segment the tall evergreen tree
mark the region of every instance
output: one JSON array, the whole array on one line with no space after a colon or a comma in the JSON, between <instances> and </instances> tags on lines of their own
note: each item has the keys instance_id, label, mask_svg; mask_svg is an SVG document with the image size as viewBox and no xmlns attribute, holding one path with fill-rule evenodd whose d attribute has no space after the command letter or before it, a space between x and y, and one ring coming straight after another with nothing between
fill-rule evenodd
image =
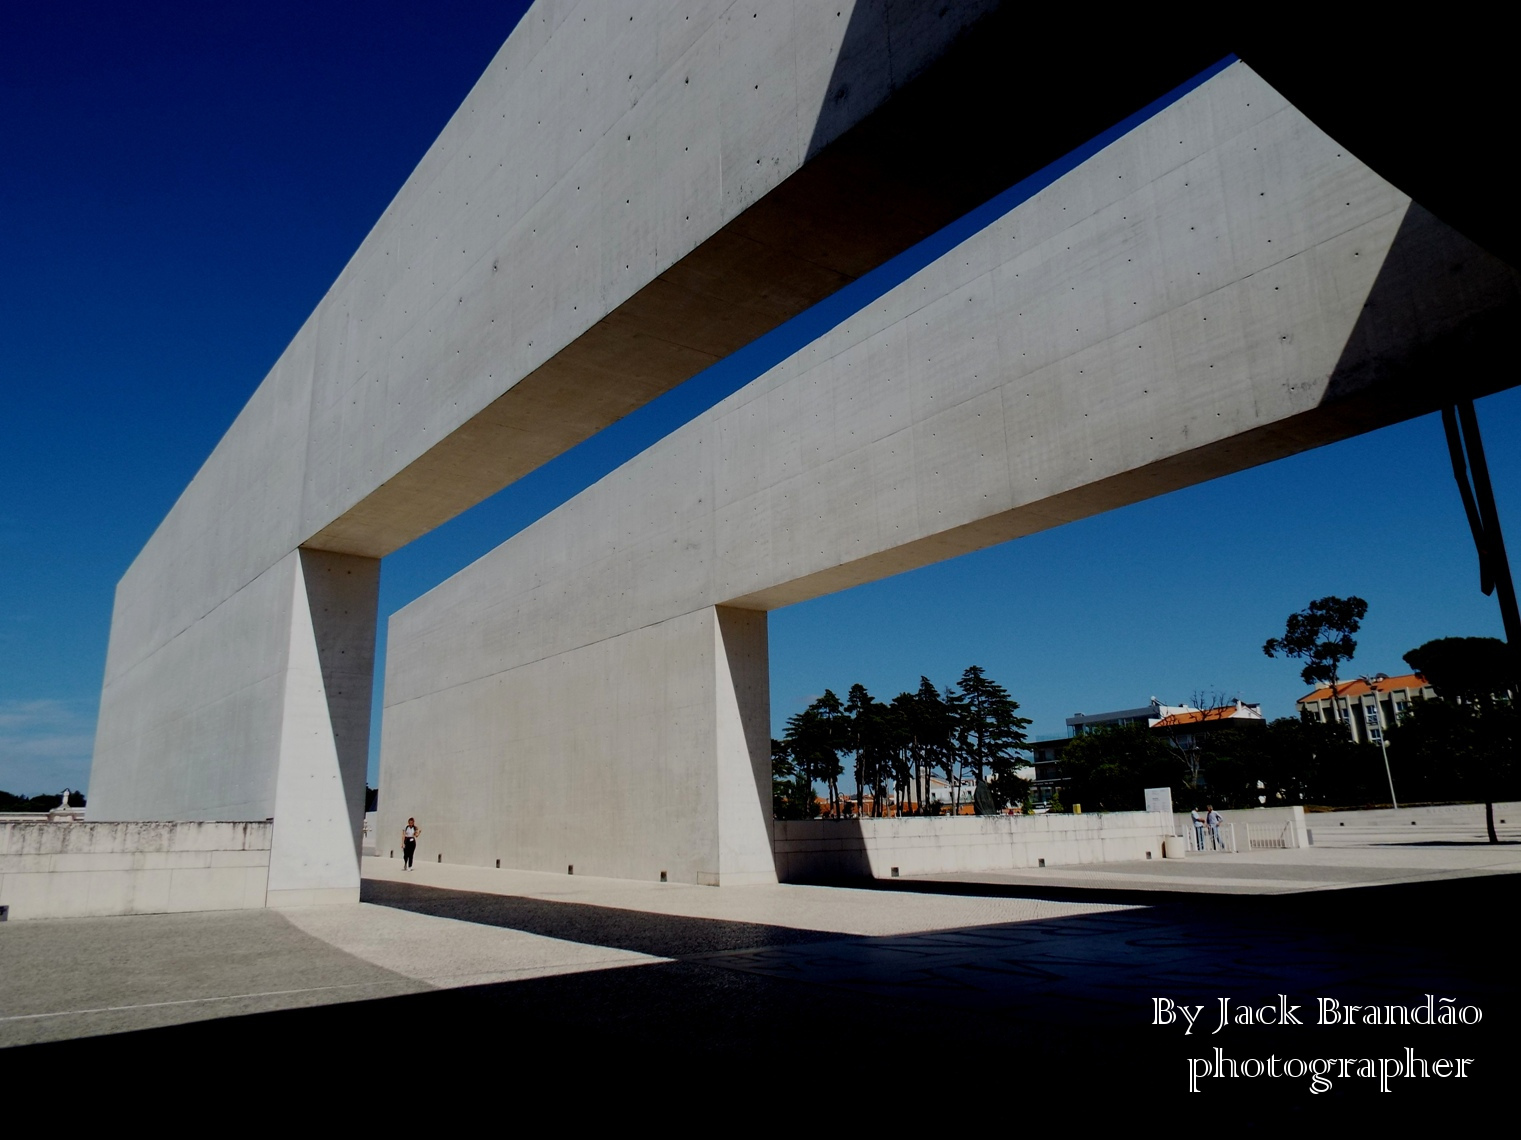
<instances>
[{"instance_id":1,"label":"tall evergreen tree","mask_svg":"<svg viewBox=\"0 0 1521 1140\"><path fill-rule=\"evenodd\" d=\"M784 740L794 761L809 780L825 783L828 793L831 814L838 817L840 810L839 776L844 772L839 757L840 752L848 749L848 719L839 698L827 688L824 693L804 710L789 719Z\"/></svg>"},{"instance_id":2,"label":"tall evergreen tree","mask_svg":"<svg viewBox=\"0 0 1521 1140\"><path fill-rule=\"evenodd\" d=\"M784 820L812 819L818 814L812 782L793 757L791 749L786 741L773 738L771 742L773 811L774 818Z\"/></svg>"},{"instance_id":3,"label":"tall evergreen tree","mask_svg":"<svg viewBox=\"0 0 1521 1140\"><path fill-rule=\"evenodd\" d=\"M947 738L939 753L939 765L951 790L952 798L952 814L959 814L963 775L966 767L963 748L964 738L960 730L964 700L962 696L954 686L946 686L941 695L941 704L947 724Z\"/></svg>"},{"instance_id":4,"label":"tall evergreen tree","mask_svg":"<svg viewBox=\"0 0 1521 1140\"><path fill-rule=\"evenodd\" d=\"M862 813L864 790L870 786L873 798L873 815L880 817L892 771L894 746L892 709L878 702L857 682L849 691L845 708L850 718L850 745L855 757L854 771L857 788L857 815Z\"/></svg>"},{"instance_id":5,"label":"tall evergreen tree","mask_svg":"<svg viewBox=\"0 0 1521 1140\"><path fill-rule=\"evenodd\" d=\"M935 768L945 765L951 752L952 720L949 710L935 685L926 677L922 676L917 692L901 692L892 703L898 714L898 727L912 784L911 798L920 814L925 812L931 793L930 781Z\"/></svg>"},{"instance_id":6,"label":"tall evergreen tree","mask_svg":"<svg viewBox=\"0 0 1521 1140\"><path fill-rule=\"evenodd\" d=\"M978 783L988 782L998 807L1022 801L1027 785L1015 772L1022 762L1018 754L1026 742L1025 730L1032 721L1017 715L1018 705L1003 686L989 678L981 667L974 665L965 670L960 680L961 701L956 729L957 739L964 763Z\"/></svg>"}]
</instances>

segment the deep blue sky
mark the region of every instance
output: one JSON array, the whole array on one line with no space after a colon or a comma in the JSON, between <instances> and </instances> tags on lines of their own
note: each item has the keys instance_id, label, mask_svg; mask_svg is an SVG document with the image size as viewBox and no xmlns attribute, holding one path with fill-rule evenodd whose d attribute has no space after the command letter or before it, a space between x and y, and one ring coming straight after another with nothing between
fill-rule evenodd
<instances>
[{"instance_id":1,"label":"deep blue sky","mask_svg":"<svg viewBox=\"0 0 1521 1140\"><path fill-rule=\"evenodd\" d=\"M451 0L431 4L242 2L100 6L11 0L0 9L0 678L0 789L27 793L85 784L115 583L514 25L520 5ZM1303 690L1293 663L1265 659L1259 648L1291 611L1326 593L1358 593L1371 602L1356 668L1402 672L1401 653L1432 636L1501 634L1495 604L1478 593L1474 559L1436 421L1427 418L770 616L775 725L829 686L841 692L857 679L884 699L926 674L943 685L977 662L1011 690L1040 735L1060 733L1064 716L1214 691L1262 702L1269 715L1287 715ZM839 301L384 562L382 618L458 569L850 307ZM1519 535L1521 397L1512 391L1479 403L1503 519ZM853 293L858 300L913 267L913 257Z\"/></svg>"}]
</instances>

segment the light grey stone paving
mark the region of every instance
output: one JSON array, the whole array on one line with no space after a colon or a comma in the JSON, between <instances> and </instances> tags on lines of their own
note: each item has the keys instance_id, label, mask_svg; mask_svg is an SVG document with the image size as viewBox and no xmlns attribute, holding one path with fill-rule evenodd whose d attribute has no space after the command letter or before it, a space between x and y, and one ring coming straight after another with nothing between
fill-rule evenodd
<instances>
[{"instance_id":1,"label":"light grey stone paving","mask_svg":"<svg viewBox=\"0 0 1521 1140\"><path fill-rule=\"evenodd\" d=\"M896 935L1060 918L1127 908L1098 900L1061 902L1033 898L968 898L939 895L894 895L874 890L782 884L719 888L421 863L411 874L400 871L400 860L365 858L365 878L458 890L576 903L657 914L759 924L869 937Z\"/></svg>"},{"instance_id":2,"label":"light grey stone paving","mask_svg":"<svg viewBox=\"0 0 1521 1140\"><path fill-rule=\"evenodd\" d=\"M1282 894L1521 872L1521 843L1421 842L1401 844L1364 839L1361 843L1285 850L1193 854L1181 860L1156 860L1071 866L1037 870L970 872L915 877L914 882L974 883L1049 888L1240 894Z\"/></svg>"},{"instance_id":3,"label":"light grey stone paving","mask_svg":"<svg viewBox=\"0 0 1521 1140\"><path fill-rule=\"evenodd\" d=\"M154 1027L197 1020L650 963L662 960L653 956L363 904L349 906L38 921L0 925L0 1047Z\"/></svg>"}]
</instances>

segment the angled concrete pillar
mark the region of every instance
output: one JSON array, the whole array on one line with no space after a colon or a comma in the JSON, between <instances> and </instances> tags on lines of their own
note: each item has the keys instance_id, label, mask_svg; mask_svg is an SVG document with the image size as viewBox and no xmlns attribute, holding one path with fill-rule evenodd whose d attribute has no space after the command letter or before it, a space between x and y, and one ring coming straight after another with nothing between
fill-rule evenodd
<instances>
[{"instance_id":1,"label":"angled concrete pillar","mask_svg":"<svg viewBox=\"0 0 1521 1140\"><path fill-rule=\"evenodd\" d=\"M275 780L268 905L294 906L359 900L359 845L364 808L379 560L301 549L293 558L287 659L284 674Z\"/></svg>"},{"instance_id":2,"label":"angled concrete pillar","mask_svg":"<svg viewBox=\"0 0 1521 1140\"><path fill-rule=\"evenodd\" d=\"M91 813L98 819L159 818L169 820L275 819L269 902L294 905L357 896L359 836L363 813L379 560L300 549L294 551L183 632L110 680L98 730L97 761L91 788Z\"/></svg>"}]
</instances>

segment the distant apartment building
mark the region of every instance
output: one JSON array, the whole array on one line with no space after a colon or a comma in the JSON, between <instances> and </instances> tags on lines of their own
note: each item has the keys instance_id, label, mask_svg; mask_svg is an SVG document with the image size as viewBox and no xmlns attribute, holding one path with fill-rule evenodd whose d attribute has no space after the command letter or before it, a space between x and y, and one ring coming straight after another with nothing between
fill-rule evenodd
<instances>
[{"instance_id":1,"label":"distant apartment building","mask_svg":"<svg viewBox=\"0 0 1521 1140\"><path fill-rule=\"evenodd\" d=\"M1150 724L1153 729L1165 731L1177 746L1184 749L1191 749L1212 731L1226 724L1266 723L1259 704L1249 704L1237 699L1232 704L1206 709L1183 708L1173 711Z\"/></svg>"},{"instance_id":2,"label":"distant apartment building","mask_svg":"<svg viewBox=\"0 0 1521 1140\"><path fill-rule=\"evenodd\" d=\"M1131 725L1145 726L1166 733L1173 744L1183 751L1193 749L1201 737L1227 723L1265 723L1260 704L1250 704L1237 699L1233 703L1202 710L1189 705L1168 706L1153 697L1148 705L1096 714L1077 713L1066 719L1067 733L1066 737L1036 741L1031 744L1034 768L1034 793L1038 802L1047 802L1051 794L1061 783L1057 767L1061 752L1073 738L1096 730Z\"/></svg>"},{"instance_id":3,"label":"distant apartment building","mask_svg":"<svg viewBox=\"0 0 1521 1140\"><path fill-rule=\"evenodd\" d=\"M1436 699L1436 694L1422 674L1415 673L1391 677L1383 674L1341 682L1335 686L1333 718L1333 694L1330 686L1322 686L1296 701L1302 715L1323 722L1337 720L1348 725L1353 740L1359 743L1379 743L1386 727L1399 723L1414 701Z\"/></svg>"}]
</instances>

